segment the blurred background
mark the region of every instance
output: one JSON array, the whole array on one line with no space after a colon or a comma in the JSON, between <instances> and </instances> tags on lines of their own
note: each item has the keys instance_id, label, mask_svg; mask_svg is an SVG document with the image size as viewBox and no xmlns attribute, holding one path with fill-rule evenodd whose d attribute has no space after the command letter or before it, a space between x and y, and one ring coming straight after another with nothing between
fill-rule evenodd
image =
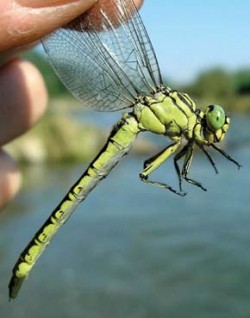
<instances>
[{"instance_id":1,"label":"blurred background","mask_svg":"<svg viewBox=\"0 0 250 318\"><path fill-rule=\"evenodd\" d=\"M241 0L211 0L205 4L196 0L182 1L151 1L147 0L140 11L158 57L165 83L169 86L189 93L200 108L213 103L223 104L233 123L222 147L244 166L241 170L216 153L211 152L220 172L217 176L205 157L197 151L191 170L192 177L202 182L208 191L204 192L187 184L183 185L189 194L184 198L141 183L138 176L146 159L166 145L166 138L147 134L139 137L131 152L78 209L72 218L56 237L24 284L19 296L14 302L8 303L8 285L12 268L20 253L50 213L102 146L112 126L120 118L121 113L96 113L84 110L69 94L53 73L40 46L24 54L24 58L31 60L39 67L46 80L50 96L50 107L43 120L30 132L6 147L20 163L24 176L24 184L19 196L0 213L0 317L20 318L25 317L111 317L196 317L250 317L250 251L250 214L249 210L250 160L249 114L250 108L250 57L249 22L250 2ZM173 163L170 159L155 175L155 179L164 177L170 185L178 185Z\"/></svg>"}]
</instances>

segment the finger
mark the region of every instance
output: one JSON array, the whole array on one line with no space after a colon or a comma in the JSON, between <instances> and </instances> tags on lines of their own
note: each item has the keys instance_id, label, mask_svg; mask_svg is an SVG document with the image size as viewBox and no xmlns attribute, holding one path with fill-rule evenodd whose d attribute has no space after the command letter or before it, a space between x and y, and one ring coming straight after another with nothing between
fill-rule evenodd
<instances>
[{"instance_id":1,"label":"finger","mask_svg":"<svg viewBox=\"0 0 250 318\"><path fill-rule=\"evenodd\" d=\"M0 183L0 208L3 208L7 203L9 201L16 195L20 187L21 183L21 175L17 166L13 159L7 155L4 151L0 150L0 176L1 174Z\"/></svg>"},{"instance_id":2,"label":"finger","mask_svg":"<svg viewBox=\"0 0 250 318\"><path fill-rule=\"evenodd\" d=\"M30 44L28 44L28 45L6 51L2 52L0 50L0 70L2 66L2 65L6 64L13 59L17 57L18 57L18 55L28 50L32 49L35 45L39 43L40 42L34 42Z\"/></svg>"},{"instance_id":3,"label":"finger","mask_svg":"<svg viewBox=\"0 0 250 318\"><path fill-rule=\"evenodd\" d=\"M94 4L97 0L46 0L48 1L40 0L9 0L7 1L1 1L0 6L0 51L4 51L30 43L39 39L53 30L68 22L84 12Z\"/></svg>"},{"instance_id":4,"label":"finger","mask_svg":"<svg viewBox=\"0 0 250 318\"><path fill-rule=\"evenodd\" d=\"M38 40L60 26L64 25L90 8L98 0L51 0L47 1L41 0L9 0L0 3L0 52L22 46ZM138 8L142 5L143 0L135 0L135 3Z\"/></svg>"},{"instance_id":5,"label":"finger","mask_svg":"<svg viewBox=\"0 0 250 318\"><path fill-rule=\"evenodd\" d=\"M0 146L5 144L26 131L41 117L45 110L47 102L47 94L44 82L42 77L38 70L29 62L16 59L6 65L1 69L0 76Z\"/></svg>"}]
</instances>

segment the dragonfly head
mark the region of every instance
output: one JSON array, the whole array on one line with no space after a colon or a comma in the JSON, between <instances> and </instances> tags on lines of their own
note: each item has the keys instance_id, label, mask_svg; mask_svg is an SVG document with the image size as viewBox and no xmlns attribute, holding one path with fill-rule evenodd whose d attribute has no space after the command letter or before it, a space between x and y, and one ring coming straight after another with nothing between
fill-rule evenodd
<instances>
[{"instance_id":1,"label":"dragonfly head","mask_svg":"<svg viewBox=\"0 0 250 318\"><path fill-rule=\"evenodd\" d=\"M225 111L224 110L221 106L217 105L210 105L208 106L207 106L204 113L203 122L203 135L205 140L206 140L210 143L214 143L222 141L224 139L225 135L229 128L230 123L230 119L229 117L225 115Z\"/></svg>"}]
</instances>

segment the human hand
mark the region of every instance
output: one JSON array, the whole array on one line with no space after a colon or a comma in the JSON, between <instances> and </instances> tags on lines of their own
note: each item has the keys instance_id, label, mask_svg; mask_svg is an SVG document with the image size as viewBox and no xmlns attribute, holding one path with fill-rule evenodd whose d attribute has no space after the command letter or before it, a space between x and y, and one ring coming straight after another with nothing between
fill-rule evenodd
<instances>
[{"instance_id":1,"label":"human hand","mask_svg":"<svg viewBox=\"0 0 250 318\"><path fill-rule=\"evenodd\" d=\"M66 0L52 0L48 1L40 0L11 0L5 1L0 0L0 110L0 147L22 134L32 127L42 115L45 110L47 102L47 94L44 82L38 70L30 63L16 58L17 51L25 46L31 44L50 32L71 20L88 9L91 5L95 4L95 0L82 0L78 1ZM0 207L3 207L17 192L20 186L21 180L20 172L14 160L2 150L0 150Z\"/></svg>"},{"instance_id":2,"label":"human hand","mask_svg":"<svg viewBox=\"0 0 250 318\"><path fill-rule=\"evenodd\" d=\"M45 110L47 102L47 94L44 82L42 77L38 70L30 63L17 58L17 52L32 44L40 39L47 34L70 21L84 12L94 4L97 0L7 0L9 1L0 0L0 148L7 143L24 133L34 125L42 115ZM13 198L18 191L21 183L21 177L20 172L14 160L4 151L0 149L0 208ZM139 7L143 1L141 0L136 0L136 5Z\"/></svg>"}]
</instances>

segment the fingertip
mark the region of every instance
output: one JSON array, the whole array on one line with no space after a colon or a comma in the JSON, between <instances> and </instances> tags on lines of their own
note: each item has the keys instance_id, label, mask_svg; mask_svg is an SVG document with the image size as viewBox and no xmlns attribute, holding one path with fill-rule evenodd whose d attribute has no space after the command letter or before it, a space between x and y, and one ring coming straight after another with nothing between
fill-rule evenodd
<instances>
[{"instance_id":1,"label":"fingertip","mask_svg":"<svg viewBox=\"0 0 250 318\"><path fill-rule=\"evenodd\" d=\"M15 161L7 154L4 151L0 151L0 177L1 175L0 182L0 208L2 208L11 200L15 197L19 190L22 182L22 179L21 174Z\"/></svg>"},{"instance_id":2,"label":"fingertip","mask_svg":"<svg viewBox=\"0 0 250 318\"><path fill-rule=\"evenodd\" d=\"M48 95L46 85L43 77L41 73L35 65L28 61L24 60L16 60L17 66L19 70L23 75L23 79L26 87L26 92L30 107L29 126L33 125L41 118L45 111L47 107L48 99Z\"/></svg>"},{"instance_id":3,"label":"fingertip","mask_svg":"<svg viewBox=\"0 0 250 318\"><path fill-rule=\"evenodd\" d=\"M32 43L40 39L54 30L66 24L70 21L86 11L97 1L95 0L49 0L51 1L38 0L34 1L30 0L10 0L0 4L0 52L2 52Z\"/></svg>"},{"instance_id":4,"label":"fingertip","mask_svg":"<svg viewBox=\"0 0 250 318\"><path fill-rule=\"evenodd\" d=\"M34 65L27 61L17 59L12 61L2 68L0 74L0 110L1 114L0 119L0 145L5 144L26 131L37 122L44 112L47 105L47 92L45 84L41 74Z\"/></svg>"},{"instance_id":5,"label":"fingertip","mask_svg":"<svg viewBox=\"0 0 250 318\"><path fill-rule=\"evenodd\" d=\"M134 0L134 2L137 8L140 9L144 2L144 0Z\"/></svg>"}]
</instances>

